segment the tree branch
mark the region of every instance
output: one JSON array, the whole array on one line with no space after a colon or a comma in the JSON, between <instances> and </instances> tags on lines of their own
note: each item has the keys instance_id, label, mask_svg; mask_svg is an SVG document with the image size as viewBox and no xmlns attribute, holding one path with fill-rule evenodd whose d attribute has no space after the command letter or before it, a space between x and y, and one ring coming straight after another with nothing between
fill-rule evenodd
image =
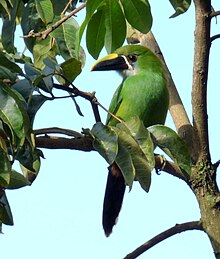
<instances>
[{"instance_id":1,"label":"tree branch","mask_svg":"<svg viewBox=\"0 0 220 259\"><path fill-rule=\"evenodd\" d=\"M212 13L211 11L210 18L218 17L216 16L220 15L220 11L213 11Z\"/></svg>"},{"instance_id":2,"label":"tree branch","mask_svg":"<svg viewBox=\"0 0 220 259\"><path fill-rule=\"evenodd\" d=\"M46 129L43 129L35 130L34 133L39 134L47 134L44 136L35 136L35 140L37 148L58 149L66 149L82 151L86 152L95 151L95 150L92 143L92 139L86 136L81 135L81 137L68 138L64 137L52 136L46 135L51 133L66 134L70 136L72 136L72 131L64 129L56 128L50 128ZM186 175L182 172L180 168L172 162L167 160L166 160L159 155L155 155L155 170L158 171L163 171L184 181L188 184L188 179ZM75 134L75 130L74 132L73 136ZM78 131L77 134L79 134Z\"/></svg>"},{"instance_id":3,"label":"tree branch","mask_svg":"<svg viewBox=\"0 0 220 259\"><path fill-rule=\"evenodd\" d=\"M151 248L155 245L176 234L179 233L190 230L203 230L202 225L200 221L194 221L185 223L179 224L177 224L173 227L161 233L148 241L142 245L126 256L125 255L124 259L132 259L137 258L137 257Z\"/></svg>"},{"instance_id":4,"label":"tree branch","mask_svg":"<svg viewBox=\"0 0 220 259\"><path fill-rule=\"evenodd\" d=\"M36 33L32 31L27 35L22 36L22 38L28 38L41 37L42 39L46 39L49 34L57 28L63 23L73 16L74 15L81 10L86 7L86 3L83 3L82 5L75 9L64 17L58 21L49 28L42 32L38 32Z\"/></svg>"},{"instance_id":5,"label":"tree branch","mask_svg":"<svg viewBox=\"0 0 220 259\"><path fill-rule=\"evenodd\" d=\"M193 160L195 160L195 156L194 151L195 153L194 142L194 132L191 124L180 97L173 80L170 72L166 64L165 60L158 44L152 32L146 33L148 34L143 34L137 31L135 31L137 37L141 44L142 45L147 47L156 54L161 61L164 65L166 72L168 82L169 100L170 98L169 109L170 113L172 117L178 133L183 139L186 143L191 153Z\"/></svg>"},{"instance_id":6,"label":"tree branch","mask_svg":"<svg viewBox=\"0 0 220 259\"><path fill-rule=\"evenodd\" d=\"M210 43L211 43L215 40L220 38L220 34L217 34L211 37L210 38Z\"/></svg>"},{"instance_id":7,"label":"tree branch","mask_svg":"<svg viewBox=\"0 0 220 259\"><path fill-rule=\"evenodd\" d=\"M196 17L195 39L194 54L193 76L192 95L193 124L194 128L196 141L197 143L197 154L200 161L210 161L209 145L208 134L208 126L207 103L207 90L208 68L209 59L210 41L210 22L211 4L210 0L203 1L199 0L194 0Z\"/></svg>"},{"instance_id":8,"label":"tree branch","mask_svg":"<svg viewBox=\"0 0 220 259\"><path fill-rule=\"evenodd\" d=\"M35 138L36 146L39 148L58 149L67 149L83 151L88 152L94 150L91 139L89 137L73 138L66 138L62 137L52 136L44 135L46 136L40 136Z\"/></svg>"},{"instance_id":9,"label":"tree branch","mask_svg":"<svg viewBox=\"0 0 220 259\"><path fill-rule=\"evenodd\" d=\"M77 138L83 137L83 135L78 132L77 132L73 130L60 128L58 127L49 127L51 128L46 128L36 129L32 132L36 135L35 136L39 135L52 134L56 133L57 134L61 134L71 136Z\"/></svg>"},{"instance_id":10,"label":"tree branch","mask_svg":"<svg viewBox=\"0 0 220 259\"><path fill-rule=\"evenodd\" d=\"M53 87L60 90L63 90L74 95L72 97L74 98L78 96L79 96L91 102L89 103L91 104L95 119L96 122L101 122L101 119L100 114L98 108L98 104L97 100L95 96L95 92L89 93L91 92L85 92L81 91L70 82L70 86L61 85L57 84L54 84ZM67 78L66 81L68 81Z\"/></svg>"},{"instance_id":11,"label":"tree branch","mask_svg":"<svg viewBox=\"0 0 220 259\"><path fill-rule=\"evenodd\" d=\"M182 180L186 182L187 184L189 181L189 177L187 177L187 174L184 174L179 167L172 162L165 159L159 155L155 155L155 167L156 171L163 171Z\"/></svg>"}]
</instances>

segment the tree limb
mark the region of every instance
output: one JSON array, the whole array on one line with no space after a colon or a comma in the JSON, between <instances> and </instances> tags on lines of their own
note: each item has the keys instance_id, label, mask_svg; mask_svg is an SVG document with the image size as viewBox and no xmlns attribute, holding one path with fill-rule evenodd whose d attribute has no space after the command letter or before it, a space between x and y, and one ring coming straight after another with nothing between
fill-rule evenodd
<instances>
[{"instance_id":1,"label":"tree limb","mask_svg":"<svg viewBox=\"0 0 220 259\"><path fill-rule=\"evenodd\" d=\"M202 223L199 221L194 221L185 223L179 224L177 224L173 227L161 233L148 241L142 245L126 256L125 255L124 259L132 259L137 258L137 257L151 248L155 245L174 235L185 231L192 230L203 230Z\"/></svg>"},{"instance_id":2,"label":"tree limb","mask_svg":"<svg viewBox=\"0 0 220 259\"><path fill-rule=\"evenodd\" d=\"M86 3L83 3L82 5L75 9L71 12L58 21L50 27L44 31L42 32L38 32L36 33L32 31L27 35L22 36L22 38L28 38L41 37L42 39L46 39L49 34L57 28L63 23L73 16L74 15L81 10L86 7Z\"/></svg>"},{"instance_id":3,"label":"tree limb","mask_svg":"<svg viewBox=\"0 0 220 259\"><path fill-rule=\"evenodd\" d=\"M36 145L38 148L57 149L66 149L82 151L86 152L95 151L95 150L92 143L92 139L86 136L83 136L75 138L71 138L52 136L46 135L53 131L60 134L65 134L66 130L67 132L70 136L69 130L62 129L58 131L57 128L50 128L46 129L40 129L35 131L39 134L47 134L44 136L36 136L35 139ZM155 170L158 171L163 171L184 181L188 184L188 179L186 175L182 172L180 168L172 162L167 160L166 160L159 155L155 155ZM50 130L53 129L55 130Z\"/></svg>"},{"instance_id":4,"label":"tree limb","mask_svg":"<svg viewBox=\"0 0 220 259\"><path fill-rule=\"evenodd\" d=\"M194 54L193 76L192 95L193 124L197 146L197 155L200 160L206 161L210 161L209 145L208 134L208 125L207 102L207 90L208 68L209 59L210 41L210 19L211 7L210 0L203 1L199 0L194 0L196 17L195 37Z\"/></svg>"},{"instance_id":5,"label":"tree limb","mask_svg":"<svg viewBox=\"0 0 220 259\"><path fill-rule=\"evenodd\" d=\"M41 135L52 134L56 133L57 134L61 134L71 136L76 138L76 137L80 138L78 137L83 137L83 135L78 132L77 132L73 130L67 129L56 127L51 127L47 128L36 129L32 132L36 135L34 136Z\"/></svg>"},{"instance_id":6,"label":"tree limb","mask_svg":"<svg viewBox=\"0 0 220 259\"><path fill-rule=\"evenodd\" d=\"M46 135L44 136L40 136L35 138L36 146L39 148L58 149L67 149L83 151L88 152L94 150L91 139L88 138L90 137L72 138L67 138L63 137L51 136Z\"/></svg>"},{"instance_id":7,"label":"tree limb","mask_svg":"<svg viewBox=\"0 0 220 259\"><path fill-rule=\"evenodd\" d=\"M211 11L210 18L217 17L219 14L220 16L220 11L213 11L212 13Z\"/></svg>"},{"instance_id":8,"label":"tree limb","mask_svg":"<svg viewBox=\"0 0 220 259\"><path fill-rule=\"evenodd\" d=\"M91 106L94 114L95 120L97 122L101 122L101 119L100 114L98 108L99 103L98 102L95 96L95 92L89 93L91 92L85 92L81 91L70 82L70 86L61 85L57 84L54 84L53 87L60 90L63 90L74 95L72 97L74 98L78 96L79 96L89 101L90 101ZM67 78L66 81L68 81Z\"/></svg>"},{"instance_id":9,"label":"tree limb","mask_svg":"<svg viewBox=\"0 0 220 259\"><path fill-rule=\"evenodd\" d=\"M211 37L210 38L210 43L211 43L215 40L220 38L220 34L217 34Z\"/></svg>"},{"instance_id":10,"label":"tree limb","mask_svg":"<svg viewBox=\"0 0 220 259\"><path fill-rule=\"evenodd\" d=\"M166 64L165 60L158 44L152 32L146 33L148 34L143 34L137 31L135 31L137 37L141 44L142 45L147 47L156 54L161 61L164 65L166 72L168 83L169 98L170 100L169 106L169 110L175 125L176 129L178 133L183 139L186 143L188 147L191 152L191 157L195 160L196 160L195 156L194 137L194 132L191 124L183 104L169 70Z\"/></svg>"},{"instance_id":11,"label":"tree limb","mask_svg":"<svg viewBox=\"0 0 220 259\"><path fill-rule=\"evenodd\" d=\"M186 173L185 175L178 166L172 162L165 159L160 156L162 155L155 155L155 167L156 171L163 171L182 180L186 182L187 184L189 181L189 176L188 178Z\"/></svg>"}]
</instances>

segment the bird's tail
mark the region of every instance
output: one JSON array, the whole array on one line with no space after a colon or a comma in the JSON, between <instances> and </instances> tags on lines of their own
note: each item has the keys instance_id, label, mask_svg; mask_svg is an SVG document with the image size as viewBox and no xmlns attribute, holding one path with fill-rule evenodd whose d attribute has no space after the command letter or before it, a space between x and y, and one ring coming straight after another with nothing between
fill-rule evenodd
<instances>
[{"instance_id":1,"label":"bird's tail","mask_svg":"<svg viewBox=\"0 0 220 259\"><path fill-rule=\"evenodd\" d=\"M114 163L108 167L109 173L108 171L108 176L105 194L104 200L103 211L103 217L102 221L105 234L107 237L111 234L113 226L116 224L117 220L122 204L125 191L125 183L124 178L119 168L116 163Z\"/></svg>"}]
</instances>

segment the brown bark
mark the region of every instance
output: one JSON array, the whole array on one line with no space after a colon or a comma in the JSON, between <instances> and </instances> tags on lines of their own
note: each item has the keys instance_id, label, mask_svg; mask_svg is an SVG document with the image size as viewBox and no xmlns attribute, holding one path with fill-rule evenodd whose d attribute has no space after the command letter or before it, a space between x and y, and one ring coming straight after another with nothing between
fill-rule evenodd
<instances>
[{"instance_id":1,"label":"brown bark","mask_svg":"<svg viewBox=\"0 0 220 259\"><path fill-rule=\"evenodd\" d=\"M193 80L192 93L193 123L195 134L195 138L197 149L197 161L192 171L191 182L192 190L194 191L200 207L202 223L203 227L211 242L216 258L220 258L220 196L218 187L216 181L216 169L212 166L209 147L208 126L207 101L207 89L209 56L210 46L211 6L211 1L207 0L194 0L196 17L195 39L194 58Z\"/></svg>"},{"instance_id":2,"label":"brown bark","mask_svg":"<svg viewBox=\"0 0 220 259\"><path fill-rule=\"evenodd\" d=\"M211 13L211 0L194 0L196 15L195 42L193 77L192 94L193 125L191 125L177 91L171 75L166 67L168 75L170 98L170 111L179 134L191 148L191 153L194 164L192 170L192 174L189 180L184 178L178 170L174 170L176 166L168 163L164 168L158 159L155 163L164 170L169 172L185 181L189 184L197 199L200 207L202 227L207 234L211 242L216 258L220 258L220 195L216 180L216 168L212 165L209 147L208 128L207 101L207 89L208 71L210 44L211 44L210 31L211 17L215 17ZM49 148L67 148L88 151L93 149L90 141L81 139L51 139L51 137L45 136L36 138L37 146ZM145 35L137 33L142 45L146 45L156 53L165 64L162 54L152 34Z\"/></svg>"},{"instance_id":3,"label":"brown bark","mask_svg":"<svg viewBox=\"0 0 220 259\"><path fill-rule=\"evenodd\" d=\"M155 52L164 64L167 70L169 86L170 100L170 105L169 109L178 133L185 141L191 149L191 153L194 164L190 181L191 187L196 196L200 207L202 223L204 229L211 241L216 258L220 258L220 196L218 187L216 181L216 168L212 166L209 145L208 126L207 103L207 87L209 63L209 54L211 43L215 38L210 37L211 18L215 16L211 12L211 0L194 0L196 17L195 40L194 62L193 71L192 101L193 119L193 127L191 126L183 105L177 91L171 75L166 65L162 54L152 33L144 35L137 32L137 37L140 42Z\"/></svg>"}]
</instances>

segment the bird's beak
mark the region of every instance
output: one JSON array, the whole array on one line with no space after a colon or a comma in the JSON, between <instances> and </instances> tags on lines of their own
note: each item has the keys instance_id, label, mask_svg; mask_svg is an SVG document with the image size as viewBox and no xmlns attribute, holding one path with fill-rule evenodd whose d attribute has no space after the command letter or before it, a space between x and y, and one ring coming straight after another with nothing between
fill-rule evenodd
<instances>
[{"instance_id":1,"label":"bird's beak","mask_svg":"<svg viewBox=\"0 0 220 259\"><path fill-rule=\"evenodd\" d=\"M121 70L128 69L129 67L128 62L127 64L125 56L116 54L117 53L112 53L114 54L110 54L100 59L92 66L91 71L99 71L116 70Z\"/></svg>"}]
</instances>

